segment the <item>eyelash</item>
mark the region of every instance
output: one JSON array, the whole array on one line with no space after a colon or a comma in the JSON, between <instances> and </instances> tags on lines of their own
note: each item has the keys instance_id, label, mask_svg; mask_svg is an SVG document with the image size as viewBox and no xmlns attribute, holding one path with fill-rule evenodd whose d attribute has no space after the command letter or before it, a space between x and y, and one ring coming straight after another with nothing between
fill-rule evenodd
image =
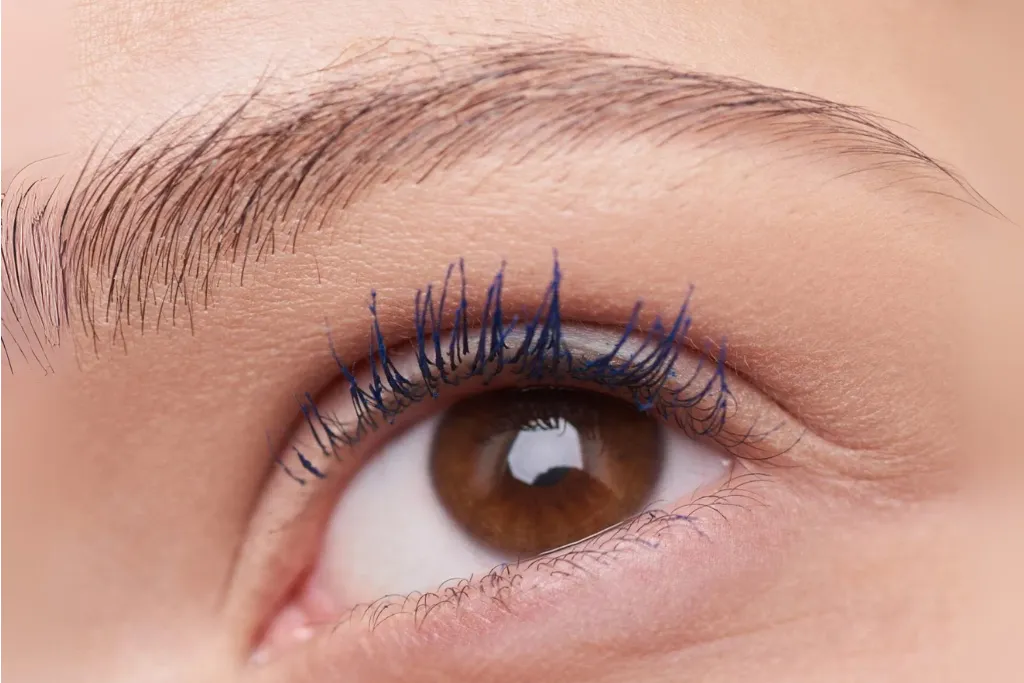
<instances>
[{"instance_id":1,"label":"eyelash","mask_svg":"<svg viewBox=\"0 0 1024 683\"><path fill-rule=\"evenodd\" d=\"M479 331L472 334L464 262L450 264L437 298L433 284L416 292L414 302L414 340L415 372L403 374L396 366L381 329L375 292L371 292L369 346L363 383L337 353L329 334L330 347L342 381L347 385L355 419L347 421L322 411L309 392L299 401L302 415L323 457L336 458L342 449L354 447L368 434L394 422L405 410L429 398L437 400L442 390L478 378L485 385L502 373L510 372L532 384L555 384L567 380L625 395L639 411L673 422L689 436L712 438L730 453L742 444L761 436L752 433L730 434L725 427L735 403L725 375L726 349L724 341L719 344L710 376L699 380L706 373L703 356L689 378L680 382L673 369L692 321L689 311L692 285L670 326L656 316L638 346L626 356L619 356L626 344L637 335L643 304L638 300L618 340L607 353L588 358L575 355L564 341L561 308L562 275L557 252L553 254L552 278L534 314L507 318L502 300L505 263L501 266L488 288L479 317ZM290 477L305 486L308 475L320 480L327 476L307 454L295 448L301 470L293 470L279 457L277 463ZM449 296L457 283L458 296ZM446 331L444 320L453 321ZM459 282L452 283L457 269Z\"/></svg>"}]
</instances>

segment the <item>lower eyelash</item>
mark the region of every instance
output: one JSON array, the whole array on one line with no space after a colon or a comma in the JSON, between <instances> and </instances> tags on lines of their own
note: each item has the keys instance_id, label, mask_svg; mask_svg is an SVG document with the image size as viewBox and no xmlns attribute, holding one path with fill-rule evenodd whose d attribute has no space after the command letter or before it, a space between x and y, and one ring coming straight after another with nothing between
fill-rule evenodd
<instances>
[{"instance_id":1,"label":"lower eyelash","mask_svg":"<svg viewBox=\"0 0 1024 683\"><path fill-rule=\"evenodd\" d=\"M472 601L489 601L505 612L514 612L513 600L527 572L544 572L549 578L573 580L585 578L592 567L609 565L619 555L632 549L658 550L660 537L682 525L702 539L707 538L700 526L699 511L711 512L727 522L723 507L742 508L764 504L756 492L751 489L767 480L770 475L760 472L746 472L729 478L715 493L704 495L672 510L651 508L597 534L544 554L512 563L498 565L482 576L448 581L433 591L384 596L370 603L355 605L335 622L335 629L346 625L361 624L373 631L395 618L410 620L416 628L421 628L430 617L449 611L458 612L463 605Z\"/></svg>"},{"instance_id":2,"label":"lower eyelash","mask_svg":"<svg viewBox=\"0 0 1024 683\"><path fill-rule=\"evenodd\" d=\"M467 283L463 261L449 265L438 297L432 284L416 292L414 303L416 373L407 376L397 368L380 327L375 293L371 293L371 319L366 378L362 384L329 342L341 378L347 385L355 419L347 422L320 411L311 394L305 394L299 408L323 456L336 457L340 449L355 446L366 435L395 420L404 410L426 399L438 397L443 386L455 386L478 377L485 383L507 371L530 382L554 384L566 380L593 384L605 390L626 393L638 410L674 422L691 436L722 437L727 448L734 448L754 435L727 435L723 429L734 401L725 376L726 344L720 343L713 371L704 379L703 357L690 377L681 381L673 370L692 321L688 311L692 286L670 326L656 316L638 346L625 356L619 355L636 336L643 302L637 302L617 343L606 353L587 358L575 357L564 339L561 306L562 273L554 253L552 279L532 316L507 318L503 307L504 263L488 287L476 332L470 333L471 312L466 294ZM303 471L318 479L326 476L305 454L295 451ZM451 306L452 276L458 267L458 301ZM292 478L304 484L306 479L278 462ZM450 331L444 332L445 320L452 320Z\"/></svg>"}]
</instances>

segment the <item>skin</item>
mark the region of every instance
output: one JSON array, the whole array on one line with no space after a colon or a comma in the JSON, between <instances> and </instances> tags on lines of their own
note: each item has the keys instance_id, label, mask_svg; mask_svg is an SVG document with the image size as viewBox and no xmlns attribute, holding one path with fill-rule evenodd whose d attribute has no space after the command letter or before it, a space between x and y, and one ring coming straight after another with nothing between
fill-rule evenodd
<instances>
[{"instance_id":1,"label":"skin","mask_svg":"<svg viewBox=\"0 0 1024 683\"><path fill-rule=\"evenodd\" d=\"M128 326L113 344L105 322L97 349L76 331L49 353L50 375L25 360L3 370L4 536L6 674L13 680L382 681L691 681L953 680L999 674L1018 597L1001 593L1022 557L1006 540L1019 519L1020 473L1006 429L1019 402L1006 388L1022 377L1013 360L1022 288L1015 270L1022 208L1009 167L961 122L1005 136L1005 150L1020 149L1020 135L993 92L975 93L973 65L1000 46L998 11L951 3L787 3L623 4L412 1L270 3L255 1L188 4L94 2L66 9L64 23L22 9L25 34L55 45L53 63L7 62L14 89L5 109L4 183L75 171L98 142L126 145L190 104L249 92L268 68L287 80L392 36L444 47L526 32L583 37L587 46L794 89L869 108L896 121L898 134L957 168L1003 216L943 193L906 192L884 174L847 176L831 161L786 160L757 146L740 155L711 146L583 146L511 165L484 158L466 161L423 184L397 183L353 204L337 231L305 235L295 253L279 253L256 265L243 286L227 282L189 324L165 325L155 332ZM286 435L274 448L302 442L294 397L310 390L341 410L344 404L323 330L327 316L341 355L355 358L365 347L367 293L376 287L389 331L407 335L412 293L464 257L471 281L482 285L505 260L510 303L534 306L550 277L552 248L566 274L566 310L587 323L620 329L636 299L669 316L695 282L693 343L727 339L744 405L788 426L780 435L807 434L749 504L706 519L708 542L687 533L668 533L658 553L636 552L585 580L560 582L540 572L526 574L509 612L495 613L482 601L417 627L400 619L377 631L327 618L269 642L269 657L250 660L295 576L315 564L325 519L348 481L384 438L362 444L314 494L294 484L267 454L267 433ZM968 422L974 398L997 407ZM36 69L56 74L29 87ZM978 340L990 352L964 354ZM929 178L907 184L927 191Z\"/></svg>"}]
</instances>

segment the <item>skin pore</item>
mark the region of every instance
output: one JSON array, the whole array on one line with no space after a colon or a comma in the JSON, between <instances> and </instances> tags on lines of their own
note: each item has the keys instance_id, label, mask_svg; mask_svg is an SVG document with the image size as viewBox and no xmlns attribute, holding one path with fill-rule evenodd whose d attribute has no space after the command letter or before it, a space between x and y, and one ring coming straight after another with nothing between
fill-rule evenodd
<instances>
[{"instance_id":1,"label":"skin pore","mask_svg":"<svg viewBox=\"0 0 1024 683\"><path fill-rule=\"evenodd\" d=\"M5 126L4 181L4 560L6 673L14 680L335 681L686 681L959 680L999 647L1007 632L974 611L980 572L972 563L979 524L965 491L964 361L969 336L1006 339L995 315L962 321L965 233L973 230L1002 255L1020 247L1004 226L1022 215L998 168L959 127L963 116L985 117L986 102L960 96L973 13L960 5L913 3L708 3L330 2L87 3L69 8L52 93L8 103L20 129ZM365 368L370 292L375 291L382 337L398 349L415 341L414 294L462 259L475 311L501 264L507 310L533 311L551 283L553 252L563 277L561 312L566 321L621 333L639 299L648 330L655 314L671 320L693 285L685 365L726 349L738 429L763 430L767 462L735 453L748 478L693 515L699 534L680 526L634 534L658 545L578 557L578 574L527 561L488 579L489 566L465 566L471 588L419 620L418 598L386 602L396 619L354 617L343 596L309 597L330 516L358 472L395 435L483 386L470 384L417 406L337 458L316 460L323 482L295 483L312 440L299 405L308 392L323 411L352 411L335 355ZM62 104L34 120L40 100Z\"/></svg>"}]
</instances>

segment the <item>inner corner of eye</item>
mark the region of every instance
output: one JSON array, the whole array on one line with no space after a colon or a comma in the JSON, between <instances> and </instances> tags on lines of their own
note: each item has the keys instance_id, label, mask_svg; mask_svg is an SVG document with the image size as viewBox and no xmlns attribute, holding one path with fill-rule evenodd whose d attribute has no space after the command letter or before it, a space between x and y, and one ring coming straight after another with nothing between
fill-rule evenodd
<instances>
[{"instance_id":1,"label":"inner corner of eye","mask_svg":"<svg viewBox=\"0 0 1024 683\"><path fill-rule=\"evenodd\" d=\"M342 491L333 510L313 576L314 591L342 610L392 594L433 590L448 580L476 575L503 564L567 546L630 519L647 508L672 509L727 478L732 461L722 453L637 410L631 403L601 393L569 388L502 388L470 396L409 428L375 453Z\"/></svg>"}]
</instances>

